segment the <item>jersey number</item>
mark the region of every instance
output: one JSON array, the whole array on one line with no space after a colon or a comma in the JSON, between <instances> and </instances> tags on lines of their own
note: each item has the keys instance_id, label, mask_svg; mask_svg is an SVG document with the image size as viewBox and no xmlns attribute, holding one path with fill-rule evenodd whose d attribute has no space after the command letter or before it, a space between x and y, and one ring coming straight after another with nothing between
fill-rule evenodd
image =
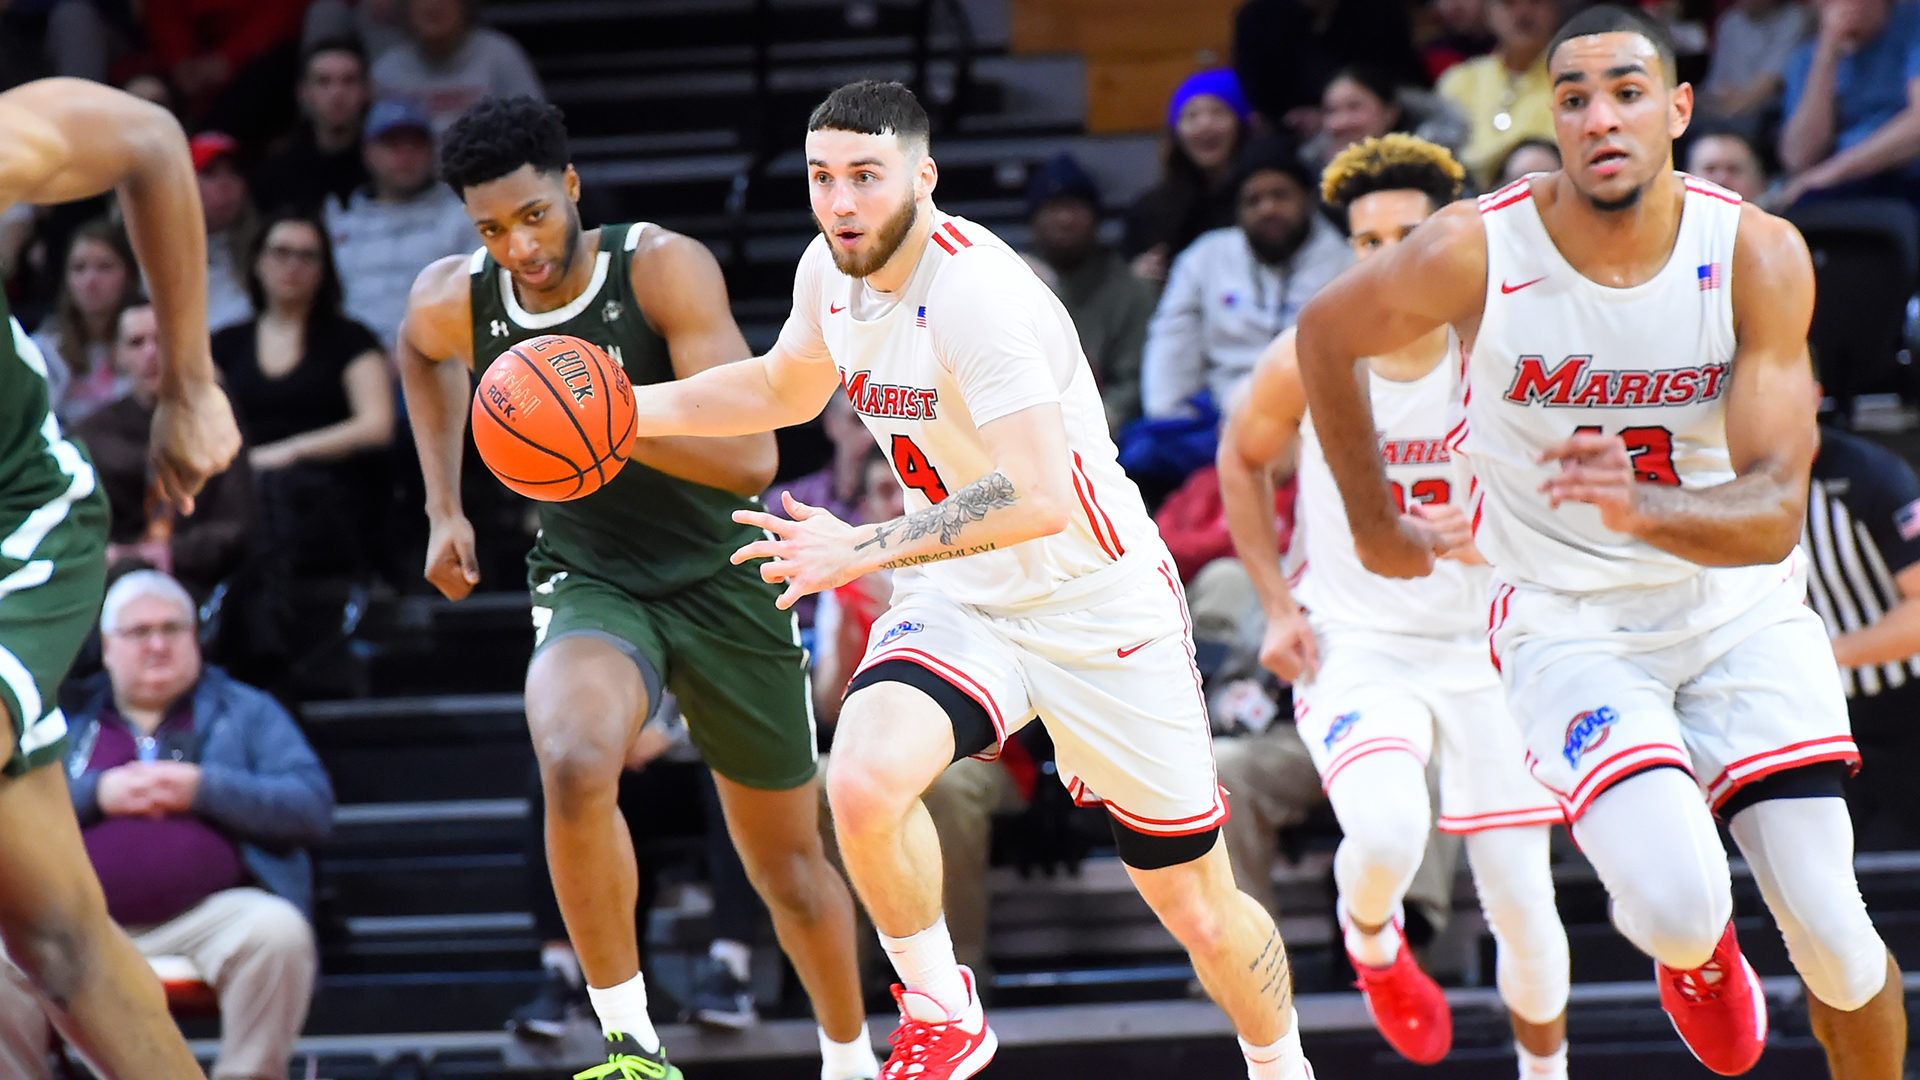
<instances>
[{"instance_id":1,"label":"jersey number","mask_svg":"<svg viewBox=\"0 0 1920 1080\"><path fill-rule=\"evenodd\" d=\"M1680 482L1673 461L1673 438L1670 430L1662 426L1625 427L1618 433L1630 455L1637 481L1666 486L1678 486ZM1575 429L1580 433L1602 433L1602 428L1597 425L1585 425Z\"/></svg>"},{"instance_id":2,"label":"jersey number","mask_svg":"<svg viewBox=\"0 0 1920 1080\"><path fill-rule=\"evenodd\" d=\"M940 503L948 497L948 491L936 469L910 437L900 434L893 434L891 446L891 455L894 468L903 486L919 491L932 503Z\"/></svg>"},{"instance_id":3,"label":"jersey number","mask_svg":"<svg viewBox=\"0 0 1920 1080\"><path fill-rule=\"evenodd\" d=\"M1411 495L1416 502L1424 504L1442 504L1450 501L1450 482L1444 479L1426 478L1415 482L1411 488ZM1391 488L1396 508L1400 513L1405 513L1408 505L1408 491L1400 482L1391 482Z\"/></svg>"}]
</instances>

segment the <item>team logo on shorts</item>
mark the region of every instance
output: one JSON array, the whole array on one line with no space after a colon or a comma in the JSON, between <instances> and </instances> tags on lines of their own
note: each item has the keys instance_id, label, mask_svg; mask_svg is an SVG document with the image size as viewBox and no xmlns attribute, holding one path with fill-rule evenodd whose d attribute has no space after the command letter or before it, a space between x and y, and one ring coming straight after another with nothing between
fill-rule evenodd
<instances>
[{"instance_id":1,"label":"team logo on shorts","mask_svg":"<svg viewBox=\"0 0 1920 1080\"><path fill-rule=\"evenodd\" d=\"M1323 748L1329 751L1340 741L1349 734L1362 716L1358 710L1344 713L1335 717L1324 739Z\"/></svg>"},{"instance_id":2,"label":"team logo on shorts","mask_svg":"<svg viewBox=\"0 0 1920 1080\"><path fill-rule=\"evenodd\" d=\"M1586 753L1604 743L1612 726L1618 719L1617 713L1609 707L1603 706L1596 709L1579 713L1569 724L1562 753L1569 766L1577 769Z\"/></svg>"},{"instance_id":3,"label":"team logo on shorts","mask_svg":"<svg viewBox=\"0 0 1920 1080\"><path fill-rule=\"evenodd\" d=\"M925 628L921 622L909 621L902 621L889 629L877 643L876 648L883 647L894 640L907 634L919 632Z\"/></svg>"}]
</instances>

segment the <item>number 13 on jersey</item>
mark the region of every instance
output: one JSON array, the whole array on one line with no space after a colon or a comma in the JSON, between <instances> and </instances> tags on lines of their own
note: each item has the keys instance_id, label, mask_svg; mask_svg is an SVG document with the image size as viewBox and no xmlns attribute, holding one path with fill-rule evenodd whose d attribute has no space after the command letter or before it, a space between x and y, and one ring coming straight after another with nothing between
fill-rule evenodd
<instances>
[{"instance_id":1,"label":"number 13 on jersey","mask_svg":"<svg viewBox=\"0 0 1920 1080\"><path fill-rule=\"evenodd\" d=\"M1667 486L1678 486L1680 482L1673 460L1673 438L1670 430L1662 426L1641 426L1621 429L1618 434L1625 446L1634 468L1636 479L1646 483ZM1601 434L1604 430L1598 425L1584 425L1576 429L1577 433Z\"/></svg>"}]
</instances>

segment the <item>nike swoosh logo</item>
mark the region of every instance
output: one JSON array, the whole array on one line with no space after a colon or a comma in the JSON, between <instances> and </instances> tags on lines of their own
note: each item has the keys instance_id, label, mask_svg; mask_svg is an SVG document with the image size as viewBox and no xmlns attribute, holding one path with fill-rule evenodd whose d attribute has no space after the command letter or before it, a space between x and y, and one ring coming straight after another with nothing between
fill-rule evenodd
<instances>
[{"instance_id":1,"label":"nike swoosh logo","mask_svg":"<svg viewBox=\"0 0 1920 1080\"><path fill-rule=\"evenodd\" d=\"M845 306L834 306L830 305L830 314L837 314L845 310Z\"/></svg>"},{"instance_id":2,"label":"nike swoosh logo","mask_svg":"<svg viewBox=\"0 0 1920 1080\"><path fill-rule=\"evenodd\" d=\"M1544 276L1516 285L1512 285L1503 281L1501 285L1501 290L1503 294L1509 294L1517 292L1546 279L1545 274Z\"/></svg>"},{"instance_id":3,"label":"nike swoosh logo","mask_svg":"<svg viewBox=\"0 0 1920 1080\"><path fill-rule=\"evenodd\" d=\"M1115 650L1118 658L1125 659L1151 643L1151 639L1129 648L1122 648Z\"/></svg>"}]
</instances>

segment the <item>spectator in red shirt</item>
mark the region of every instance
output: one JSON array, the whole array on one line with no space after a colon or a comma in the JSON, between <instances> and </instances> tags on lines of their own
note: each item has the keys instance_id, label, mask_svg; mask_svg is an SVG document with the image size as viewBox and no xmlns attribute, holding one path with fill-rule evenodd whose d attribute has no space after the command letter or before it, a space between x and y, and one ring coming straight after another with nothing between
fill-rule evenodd
<instances>
[{"instance_id":1,"label":"spectator in red shirt","mask_svg":"<svg viewBox=\"0 0 1920 1080\"><path fill-rule=\"evenodd\" d=\"M297 42L307 0L143 0L143 18L156 59L182 97L189 115L252 144L279 130L291 121Z\"/></svg>"}]
</instances>

